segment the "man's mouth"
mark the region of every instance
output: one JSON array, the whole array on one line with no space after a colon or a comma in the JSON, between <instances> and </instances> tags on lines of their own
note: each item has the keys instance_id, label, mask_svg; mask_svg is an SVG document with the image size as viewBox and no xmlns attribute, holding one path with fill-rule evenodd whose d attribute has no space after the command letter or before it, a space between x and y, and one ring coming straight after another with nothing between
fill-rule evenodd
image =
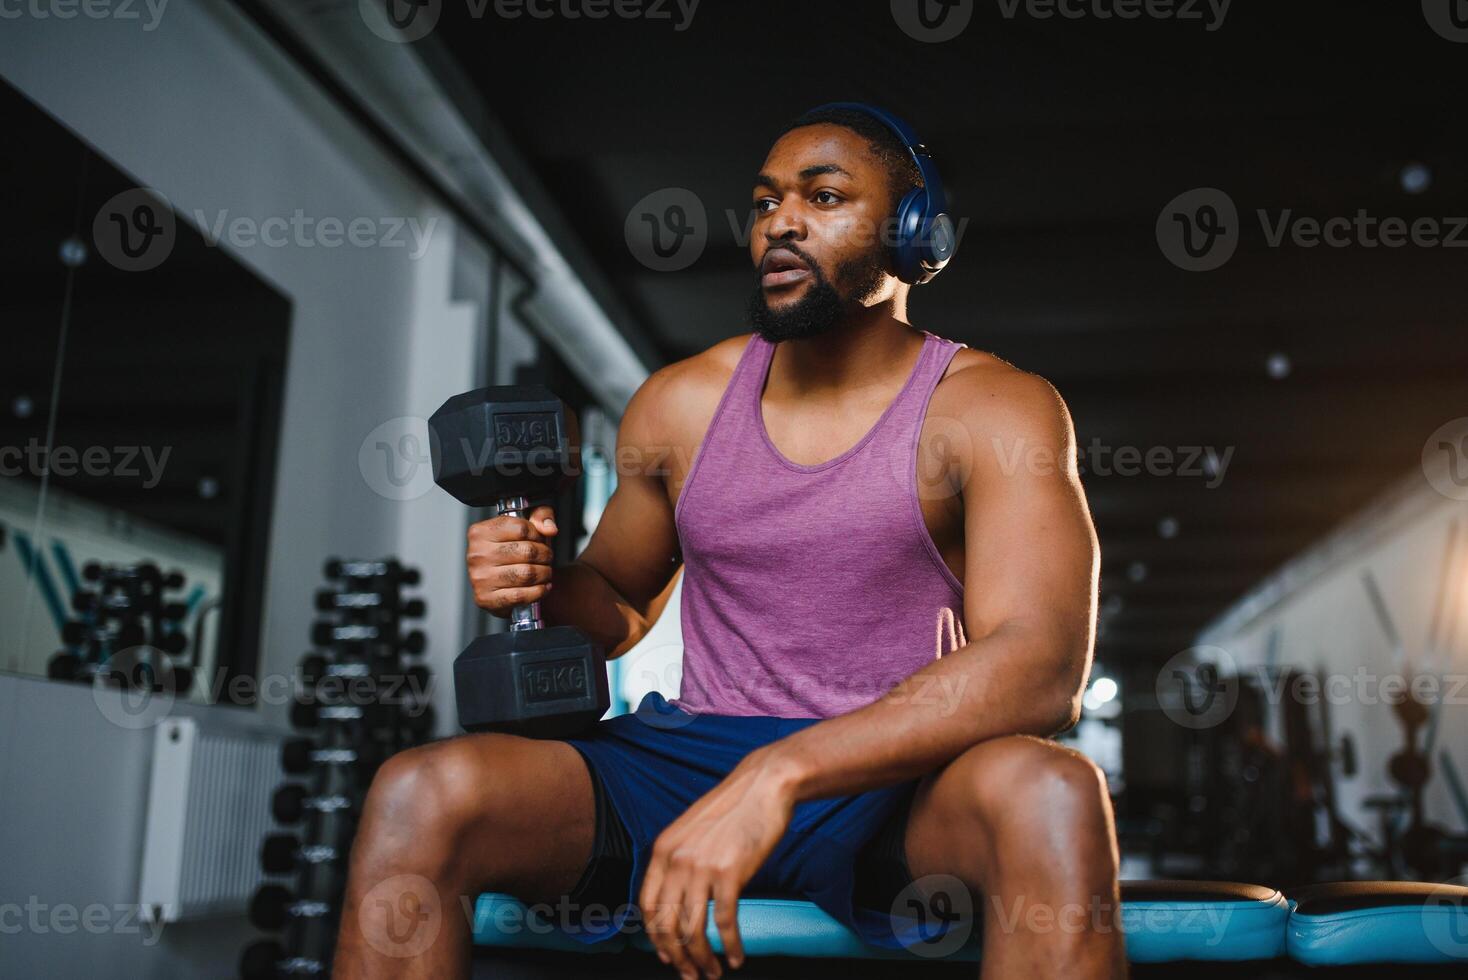
<instances>
[{"instance_id":1,"label":"man's mouth","mask_svg":"<svg viewBox=\"0 0 1468 980\"><path fill-rule=\"evenodd\" d=\"M768 289L787 286L801 281L811 275L811 271L806 262L787 249L777 247L766 252L761 264L761 284L763 288Z\"/></svg>"}]
</instances>

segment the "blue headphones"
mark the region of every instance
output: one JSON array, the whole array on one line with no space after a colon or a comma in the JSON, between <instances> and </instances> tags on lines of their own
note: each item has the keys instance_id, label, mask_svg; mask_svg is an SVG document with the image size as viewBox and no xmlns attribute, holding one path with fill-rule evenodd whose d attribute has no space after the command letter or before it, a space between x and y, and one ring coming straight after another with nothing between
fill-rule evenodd
<instances>
[{"instance_id":1,"label":"blue headphones","mask_svg":"<svg viewBox=\"0 0 1468 980\"><path fill-rule=\"evenodd\" d=\"M898 279L910 284L926 283L939 273L952 257L956 244L953 221L947 211L946 197L936 168L927 150L907 124L897 117L872 105L856 102L832 102L817 107L810 112L834 109L845 109L859 111L881 122L894 132L911 153L923 180L923 187L910 190L901 200L896 213L896 235L892 251Z\"/></svg>"}]
</instances>

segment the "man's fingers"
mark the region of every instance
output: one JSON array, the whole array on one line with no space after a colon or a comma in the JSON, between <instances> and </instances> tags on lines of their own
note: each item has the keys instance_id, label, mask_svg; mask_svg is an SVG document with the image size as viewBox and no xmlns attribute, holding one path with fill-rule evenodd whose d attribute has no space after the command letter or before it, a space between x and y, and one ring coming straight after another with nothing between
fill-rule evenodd
<instances>
[{"instance_id":1,"label":"man's fingers","mask_svg":"<svg viewBox=\"0 0 1468 980\"><path fill-rule=\"evenodd\" d=\"M662 959L687 980L697 980L698 969L689 957L686 945L681 938L682 900L684 893L683 879L674 870L665 878L662 889L652 902L652 912L645 911L645 916L649 916L647 929L649 938Z\"/></svg>"},{"instance_id":2,"label":"man's fingers","mask_svg":"<svg viewBox=\"0 0 1468 980\"><path fill-rule=\"evenodd\" d=\"M742 965L744 955L737 920L737 910L739 898L739 889L736 879L732 876L722 876L715 882L714 893L714 921L723 944L725 955L731 969L737 969Z\"/></svg>"},{"instance_id":3,"label":"man's fingers","mask_svg":"<svg viewBox=\"0 0 1468 980\"><path fill-rule=\"evenodd\" d=\"M533 522L524 518L506 514L487 519L471 525L469 531L471 540L476 539L491 542L536 541L544 541L546 536L542 534L542 528L547 528L552 535L556 532L553 523L548 525L544 522L549 516L549 508L538 508L532 514L545 510L546 517Z\"/></svg>"},{"instance_id":4,"label":"man's fingers","mask_svg":"<svg viewBox=\"0 0 1468 980\"><path fill-rule=\"evenodd\" d=\"M528 588L551 581L553 576L553 570L550 566L535 564L515 564L498 566L486 577L487 584L499 589Z\"/></svg>"},{"instance_id":5,"label":"man's fingers","mask_svg":"<svg viewBox=\"0 0 1468 980\"><path fill-rule=\"evenodd\" d=\"M682 942L690 959L701 972L700 976L716 979L722 976L722 967L708 942L706 925L708 907L712 889L711 881L705 875L694 875L689 881L681 901L681 926Z\"/></svg>"},{"instance_id":6,"label":"man's fingers","mask_svg":"<svg viewBox=\"0 0 1468 980\"><path fill-rule=\"evenodd\" d=\"M662 891L664 883L667 879L667 864L662 845L659 841L654 847L639 895L638 903L641 910L645 932L663 962L673 964L673 958L668 947L674 945L675 925L670 925L669 918L676 912L663 902Z\"/></svg>"},{"instance_id":7,"label":"man's fingers","mask_svg":"<svg viewBox=\"0 0 1468 980\"><path fill-rule=\"evenodd\" d=\"M554 520L553 508L548 505L541 505L531 510L527 516L538 532L547 536L554 536L558 530Z\"/></svg>"}]
</instances>

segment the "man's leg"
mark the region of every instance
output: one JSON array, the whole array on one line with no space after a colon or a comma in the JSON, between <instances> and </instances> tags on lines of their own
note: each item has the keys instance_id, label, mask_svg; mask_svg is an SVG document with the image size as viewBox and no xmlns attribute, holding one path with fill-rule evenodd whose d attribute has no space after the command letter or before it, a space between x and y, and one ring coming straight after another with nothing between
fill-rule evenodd
<instances>
[{"instance_id":1,"label":"man's leg","mask_svg":"<svg viewBox=\"0 0 1468 980\"><path fill-rule=\"evenodd\" d=\"M371 787L353 847L334 970L338 978L438 978L467 976L470 952L470 918L474 896L486 889L511 893L527 902L551 901L574 888L591 856L596 823L590 774L579 752L565 742L533 740L510 735L478 734L435 743L396 754L381 767Z\"/></svg>"},{"instance_id":2,"label":"man's leg","mask_svg":"<svg viewBox=\"0 0 1468 980\"><path fill-rule=\"evenodd\" d=\"M919 784L908 819L905 850L910 872L920 888L925 875L953 875L974 891L975 911L983 930L982 977L1061 976L1069 978L1124 978L1126 965L1120 922L1117 877L1118 859L1110 802L1103 775L1088 759L1051 741L1013 735L980 743Z\"/></svg>"}]
</instances>

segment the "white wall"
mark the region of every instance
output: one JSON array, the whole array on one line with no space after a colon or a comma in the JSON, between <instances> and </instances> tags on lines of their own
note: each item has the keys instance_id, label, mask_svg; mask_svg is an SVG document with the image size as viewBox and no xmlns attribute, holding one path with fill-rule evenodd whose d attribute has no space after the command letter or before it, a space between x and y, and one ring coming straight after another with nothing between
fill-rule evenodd
<instances>
[{"instance_id":1,"label":"white wall","mask_svg":"<svg viewBox=\"0 0 1468 980\"><path fill-rule=\"evenodd\" d=\"M290 298L293 318L263 615L262 672L288 672L305 650L322 560L329 555L373 557L394 552L422 568L430 610L431 661L442 674L462 644L464 509L431 486L407 500L391 499L359 463L359 447L379 426L404 416L422 419L447 395L474 384L489 280L474 273L487 251L450 222L412 181L222 0L170 4L154 31L136 21L19 17L0 27L0 74L137 179L163 193L181 214L227 212L260 220L300 209L315 217L399 217L438 222L427 253L415 262L401 248L232 248L233 254ZM151 735L108 724L86 688L0 675L0 903L111 907L135 901ZM55 931L0 919L0 976L123 977L231 976L250 928L236 920L167 927L157 944L118 925L102 934ZM235 721L250 712L180 705L176 710L206 719L221 710ZM286 709L284 704L260 711L260 724L279 724ZM446 727L453 716L441 685L438 708Z\"/></svg>"}]
</instances>

